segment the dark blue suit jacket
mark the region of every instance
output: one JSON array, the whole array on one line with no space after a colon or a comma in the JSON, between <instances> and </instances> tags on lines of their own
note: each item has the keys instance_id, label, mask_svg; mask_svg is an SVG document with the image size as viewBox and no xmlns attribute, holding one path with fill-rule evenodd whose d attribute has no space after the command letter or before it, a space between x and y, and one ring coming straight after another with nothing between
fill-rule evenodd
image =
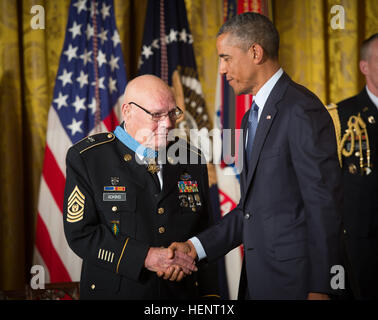
<instances>
[{"instance_id":1,"label":"dark blue suit jacket","mask_svg":"<svg viewBox=\"0 0 378 320\"><path fill-rule=\"evenodd\" d=\"M248 166L248 171L244 168L241 174L241 198L237 207L229 213L216 225L197 236L202 244L210 261L219 258L240 244L244 244L245 272L246 280L242 277L241 282L247 281L249 298L254 299L306 299L309 292L330 293L331 266L339 263L340 210L342 201L341 177L337 154L336 138L331 118L326 109L317 97L307 89L295 83L284 72L269 95L259 121L254 142L252 159ZM244 132L244 146L249 112L247 112L242 121Z\"/></svg>"}]
</instances>

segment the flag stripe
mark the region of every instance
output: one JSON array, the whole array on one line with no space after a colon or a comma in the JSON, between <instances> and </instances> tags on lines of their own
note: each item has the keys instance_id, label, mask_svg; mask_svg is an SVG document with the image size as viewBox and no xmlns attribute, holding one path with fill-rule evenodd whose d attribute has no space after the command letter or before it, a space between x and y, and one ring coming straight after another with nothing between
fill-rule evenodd
<instances>
[{"instance_id":1,"label":"flag stripe","mask_svg":"<svg viewBox=\"0 0 378 320\"><path fill-rule=\"evenodd\" d=\"M37 224L38 226L36 234L36 246L48 269L50 274L50 282L70 282L71 278L68 273L67 270L62 262L51 241L49 234L49 232L40 215L38 213L37 220Z\"/></svg>"},{"instance_id":2,"label":"flag stripe","mask_svg":"<svg viewBox=\"0 0 378 320\"><path fill-rule=\"evenodd\" d=\"M46 145L45 152L43 172L43 176L48 186L57 205L61 212L63 212L63 198L65 182L65 178L58 165L53 154L52 154L50 149L48 145Z\"/></svg>"},{"instance_id":3,"label":"flag stripe","mask_svg":"<svg viewBox=\"0 0 378 320\"><path fill-rule=\"evenodd\" d=\"M72 143L63 127L56 111L54 108L50 108L48 118L48 125L47 123L48 129L47 136L46 145L48 145L60 169L65 177L66 170L65 157L68 149L72 144Z\"/></svg>"}]
</instances>

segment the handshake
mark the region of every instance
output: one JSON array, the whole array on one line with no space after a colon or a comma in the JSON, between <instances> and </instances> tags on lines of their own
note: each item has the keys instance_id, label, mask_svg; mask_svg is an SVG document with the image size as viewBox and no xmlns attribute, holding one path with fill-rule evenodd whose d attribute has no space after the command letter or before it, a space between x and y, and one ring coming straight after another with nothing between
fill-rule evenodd
<instances>
[{"instance_id":1,"label":"handshake","mask_svg":"<svg viewBox=\"0 0 378 320\"><path fill-rule=\"evenodd\" d=\"M162 277L166 280L175 281L180 281L187 275L198 270L194 261L197 256L197 253L193 245L190 240L183 242L174 242L167 248L161 248L151 247L148 252L145 260L144 267L151 271L156 272L158 277Z\"/></svg>"}]
</instances>

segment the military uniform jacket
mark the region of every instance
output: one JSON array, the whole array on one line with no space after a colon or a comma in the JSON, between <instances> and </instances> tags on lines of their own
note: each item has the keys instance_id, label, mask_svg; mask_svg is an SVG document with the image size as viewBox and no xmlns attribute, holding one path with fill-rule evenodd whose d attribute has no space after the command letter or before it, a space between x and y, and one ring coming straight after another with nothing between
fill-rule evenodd
<instances>
[{"instance_id":1,"label":"military uniform jacket","mask_svg":"<svg viewBox=\"0 0 378 320\"><path fill-rule=\"evenodd\" d=\"M80 295L82 299L188 299L217 294L217 273L207 265L198 265L199 271L187 276L180 282L172 282L157 277L155 273L144 268L144 263L149 247L167 247L174 241L184 241L208 227L211 207L208 202L208 178L206 165L172 164L168 163L163 165L163 188L161 192L157 187L151 173L147 171L146 165L139 164L135 158L135 153L127 147L111 133L101 133L84 139L70 148L67 154L67 173L64 200L64 230L69 245L76 254L83 259L80 286ZM193 151L188 149L188 155L193 156Z\"/></svg>"},{"instance_id":2,"label":"military uniform jacket","mask_svg":"<svg viewBox=\"0 0 378 320\"><path fill-rule=\"evenodd\" d=\"M345 232L353 236L359 237L378 236L378 148L378 113L377 108L373 103L368 96L365 87L359 94L355 96L340 102L337 109L340 121L341 131L341 139L345 135L351 116L356 116L360 114L361 118L366 126L366 133L362 131L361 138L361 151L359 145L359 135L355 134L354 151L347 157L341 154L344 185L344 208L343 213ZM348 151L351 147L351 137L348 137L342 147ZM370 164L368 167L367 149L370 149ZM361 170L361 162L364 168Z\"/></svg>"}]
</instances>

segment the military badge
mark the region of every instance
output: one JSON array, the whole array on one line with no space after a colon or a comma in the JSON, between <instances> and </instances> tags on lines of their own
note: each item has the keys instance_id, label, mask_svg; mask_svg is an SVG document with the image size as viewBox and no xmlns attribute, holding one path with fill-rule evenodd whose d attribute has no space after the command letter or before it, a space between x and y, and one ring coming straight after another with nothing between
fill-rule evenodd
<instances>
[{"instance_id":1,"label":"military badge","mask_svg":"<svg viewBox=\"0 0 378 320\"><path fill-rule=\"evenodd\" d=\"M83 219L85 201L85 197L81 192L78 187L79 186L75 186L75 187L68 199L67 214L67 221L71 223L77 222Z\"/></svg>"},{"instance_id":2,"label":"military badge","mask_svg":"<svg viewBox=\"0 0 378 320\"><path fill-rule=\"evenodd\" d=\"M180 204L181 207L188 207L189 205L187 197L188 196L184 194L179 196Z\"/></svg>"},{"instance_id":3,"label":"military badge","mask_svg":"<svg viewBox=\"0 0 378 320\"><path fill-rule=\"evenodd\" d=\"M180 177L181 180L186 181L190 179L191 179L191 175L189 175L189 174L185 172L186 173L183 173Z\"/></svg>"},{"instance_id":4,"label":"military badge","mask_svg":"<svg viewBox=\"0 0 378 320\"><path fill-rule=\"evenodd\" d=\"M111 182L112 186L114 186L118 185L119 181L119 177L111 177Z\"/></svg>"},{"instance_id":5,"label":"military badge","mask_svg":"<svg viewBox=\"0 0 378 320\"><path fill-rule=\"evenodd\" d=\"M190 194L188 195L189 207L193 208L191 207L195 207L194 198L192 194Z\"/></svg>"},{"instance_id":6,"label":"military badge","mask_svg":"<svg viewBox=\"0 0 378 320\"><path fill-rule=\"evenodd\" d=\"M113 234L116 236L119 234L119 224L120 224L119 220L114 220L110 221Z\"/></svg>"},{"instance_id":7,"label":"military badge","mask_svg":"<svg viewBox=\"0 0 378 320\"><path fill-rule=\"evenodd\" d=\"M197 181L178 181L178 188L180 193L186 193L199 192L198 187Z\"/></svg>"},{"instance_id":8,"label":"military badge","mask_svg":"<svg viewBox=\"0 0 378 320\"><path fill-rule=\"evenodd\" d=\"M104 186L104 191L124 191L126 190L125 186Z\"/></svg>"},{"instance_id":9,"label":"military badge","mask_svg":"<svg viewBox=\"0 0 378 320\"><path fill-rule=\"evenodd\" d=\"M150 173L155 174L160 171L160 168L156 163L154 159L148 159L147 169Z\"/></svg>"},{"instance_id":10,"label":"military badge","mask_svg":"<svg viewBox=\"0 0 378 320\"><path fill-rule=\"evenodd\" d=\"M129 161L133 158L132 157L130 154L125 154L124 157L124 161L128 162Z\"/></svg>"},{"instance_id":11,"label":"military badge","mask_svg":"<svg viewBox=\"0 0 378 320\"><path fill-rule=\"evenodd\" d=\"M197 193L193 195L195 196L194 197L196 201L196 205L199 206L201 206L202 205L199 194Z\"/></svg>"}]
</instances>

